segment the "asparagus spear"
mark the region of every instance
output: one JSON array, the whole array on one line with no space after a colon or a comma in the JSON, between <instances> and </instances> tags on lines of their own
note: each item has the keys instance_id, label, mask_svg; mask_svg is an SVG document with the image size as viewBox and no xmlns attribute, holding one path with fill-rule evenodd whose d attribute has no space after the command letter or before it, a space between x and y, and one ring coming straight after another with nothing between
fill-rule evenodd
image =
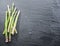
<instances>
[{"instance_id":1,"label":"asparagus spear","mask_svg":"<svg viewBox=\"0 0 60 46\"><path fill-rule=\"evenodd\" d=\"M9 5L7 5L8 11L9 12L5 14L7 14L7 21L6 26L7 24L6 36L6 42L8 42L8 34L9 36L8 31L8 24L10 20L10 12L11 14L10 10Z\"/></svg>"},{"instance_id":2,"label":"asparagus spear","mask_svg":"<svg viewBox=\"0 0 60 46\"><path fill-rule=\"evenodd\" d=\"M14 30L16 27L17 22L20 12L20 10L19 10L15 20L14 25L12 30L12 34L14 34Z\"/></svg>"},{"instance_id":3,"label":"asparagus spear","mask_svg":"<svg viewBox=\"0 0 60 46\"><path fill-rule=\"evenodd\" d=\"M8 26L8 25L10 17L9 12L10 14L9 5L7 5L8 11L6 11L6 15L5 22L5 26L6 26L7 26L8 29ZM3 32L4 35L6 31ZM6 29L6 27L5 28L4 30Z\"/></svg>"},{"instance_id":4,"label":"asparagus spear","mask_svg":"<svg viewBox=\"0 0 60 46\"><path fill-rule=\"evenodd\" d=\"M11 40L11 33L12 29L14 22L13 24L15 15L17 12L16 11L16 7L14 10L14 12L13 9L12 9L11 13L13 10L13 12L11 18L9 19L12 19L11 22L10 24L9 22L10 26L9 37L9 43ZM9 27L8 26L8 28L9 28Z\"/></svg>"},{"instance_id":5,"label":"asparagus spear","mask_svg":"<svg viewBox=\"0 0 60 46\"><path fill-rule=\"evenodd\" d=\"M4 33L6 38L5 42L8 42L8 38L7 29L7 10L6 12L6 16L5 27L5 33Z\"/></svg>"},{"instance_id":6,"label":"asparagus spear","mask_svg":"<svg viewBox=\"0 0 60 46\"><path fill-rule=\"evenodd\" d=\"M15 8L13 13L12 14L10 18L10 21L8 27L8 31L9 33L11 23L13 16L16 10L16 8Z\"/></svg>"},{"instance_id":7,"label":"asparagus spear","mask_svg":"<svg viewBox=\"0 0 60 46\"><path fill-rule=\"evenodd\" d=\"M11 28L13 28L14 24L14 20L16 16L17 12L17 10L15 14L13 17L11 24ZM15 27L14 33L17 33L17 31Z\"/></svg>"},{"instance_id":8,"label":"asparagus spear","mask_svg":"<svg viewBox=\"0 0 60 46\"><path fill-rule=\"evenodd\" d=\"M13 26L15 17L17 14L17 8L13 16L11 24L11 29ZM14 4L14 2L12 5L11 12L15 11L14 10L14 8L16 8ZM14 31L17 35L17 32L16 27Z\"/></svg>"},{"instance_id":9,"label":"asparagus spear","mask_svg":"<svg viewBox=\"0 0 60 46\"><path fill-rule=\"evenodd\" d=\"M13 24L11 23L15 12L16 10L16 8L14 8L14 12L12 8L12 11L11 12L13 13L10 15L11 17L10 17L10 21L8 26L8 32L9 32L9 41L11 41L11 24ZM13 12L12 11L13 11Z\"/></svg>"}]
</instances>

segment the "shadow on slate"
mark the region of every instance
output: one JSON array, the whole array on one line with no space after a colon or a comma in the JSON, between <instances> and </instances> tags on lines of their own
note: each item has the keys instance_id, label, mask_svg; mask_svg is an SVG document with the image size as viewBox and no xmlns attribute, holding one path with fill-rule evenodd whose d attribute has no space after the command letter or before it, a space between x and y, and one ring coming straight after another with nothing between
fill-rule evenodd
<instances>
[{"instance_id":1,"label":"shadow on slate","mask_svg":"<svg viewBox=\"0 0 60 46\"><path fill-rule=\"evenodd\" d=\"M60 0L0 0L0 46L60 46ZM5 41L5 39L3 35L2 36L3 29L4 31L4 26L5 12L7 9L7 4L11 5L13 2L14 2L18 10L20 9L21 11L21 15L20 15L18 20L17 27L18 34L14 36L12 36L12 42L8 43L5 43L4 39Z\"/></svg>"}]
</instances>

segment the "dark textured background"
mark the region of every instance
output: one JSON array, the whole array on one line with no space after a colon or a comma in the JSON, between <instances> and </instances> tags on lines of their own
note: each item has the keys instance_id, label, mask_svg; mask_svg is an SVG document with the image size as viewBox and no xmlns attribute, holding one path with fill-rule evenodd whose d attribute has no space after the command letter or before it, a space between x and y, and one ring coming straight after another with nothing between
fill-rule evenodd
<instances>
[{"instance_id":1,"label":"dark textured background","mask_svg":"<svg viewBox=\"0 0 60 46\"><path fill-rule=\"evenodd\" d=\"M0 46L60 46L60 0L0 0ZM7 8L7 4L8 4L10 5L14 2L18 10L19 8L21 11L21 16L20 14L19 19L17 24L17 28L18 34L14 36L12 36L12 42L7 44L7 43L4 42L4 36L2 34L4 27L5 12Z\"/></svg>"}]
</instances>

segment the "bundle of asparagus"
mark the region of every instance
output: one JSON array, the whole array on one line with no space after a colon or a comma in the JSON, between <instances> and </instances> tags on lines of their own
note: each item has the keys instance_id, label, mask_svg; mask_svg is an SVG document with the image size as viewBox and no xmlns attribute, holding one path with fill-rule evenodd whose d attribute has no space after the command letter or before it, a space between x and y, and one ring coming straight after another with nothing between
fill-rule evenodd
<instances>
[{"instance_id":1,"label":"bundle of asparagus","mask_svg":"<svg viewBox=\"0 0 60 46\"><path fill-rule=\"evenodd\" d=\"M16 26L17 22L20 12L20 9L18 12L14 4L13 2L12 7L9 7L9 5L7 5L8 10L6 12L5 25L3 33L4 34L6 39L5 42L10 42L11 40L11 35L14 35L16 33L17 34Z\"/></svg>"}]
</instances>

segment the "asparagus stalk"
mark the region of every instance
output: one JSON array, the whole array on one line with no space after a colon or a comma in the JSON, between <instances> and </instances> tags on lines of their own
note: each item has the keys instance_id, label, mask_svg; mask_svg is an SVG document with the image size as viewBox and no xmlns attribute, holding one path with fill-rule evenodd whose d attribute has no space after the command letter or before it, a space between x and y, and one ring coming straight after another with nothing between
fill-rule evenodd
<instances>
[{"instance_id":1,"label":"asparagus stalk","mask_svg":"<svg viewBox=\"0 0 60 46\"><path fill-rule=\"evenodd\" d=\"M17 10L15 14L13 17L11 24L11 28L13 28L14 24L14 20L17 14ZM17 33L17 31L15 27L14 33L18 34Z\"/></svg>"},{"instance_id":2,"label":"asparagus stalk","mask_svg":"<svg viewBox=\"0 0 60 46\"><path fill-rule=\"evenodd\" d=\"M10 17L9 13L10 13L9 9L9 5L7 5L8 11L6 11L6 15L5 22L5 28L6 30L6 25L8 29L8 25ZM6 31L4 31L3 33L4 35Z\"/></svg>"},{"instance_id":3,"label":"asparagus stalk","mask_svg":"<svg viewBox=\"0 0 60 46\"><path fill-rule=\"evenodd\" d=\"M11 26L13 17L16 10L16 9L15 7L13 13L11 10L12 14L11 13L10 17L11 15L10 20L8 27L9 37L9 41L11 41ZM13 9L12 8L12 10L13 10Z\"/></svg>"},{"instance_id":4,"label":"asparagus stalk","mask_svg":"<svg viewBox=\"0 0 60 46\"><path fill-rule=\"evenodd\" d=\"M10 26L9 37L9 43L11 40L11 33L14 22L15 15L17 12L16 13L16 8L15 8L10 19L12 19L11 22L10 24L9 22ZM9 28L9 27L8 26L8 28Z\"/></svg>"},{"instance_id":5,"label":"asparagus stalk","mask_svg":"<svg viewBox=\"0 0 60 46\"><path fill-rule=\"evenodd\" d=\"M5 42L8 42L8 31L7 31L9 19L9 8L8 6L8 11L6 11L6 15L5 22L5 28L3 34L4 34L6 38Z\"/></svg>"},{"instance_id":6,"label":"asparagus stalk","mask_svg":"<svg viewBox=\"0 0 60 46\"><path fill-rule=\"evenodd\" d=\"M7 17L8 19L7 14L7 10L6 12L6 16L5 27L5 33L4 33L6 38L5 42L8 42L8 38L7 27Z\"/></svg>"},{"instance_id":7,"label":"asparagus stalk","mask_svg":"<svg viewBox=\"0 0 60 46\"><path fill-rule=\"evenodd\" d=\"M17 8L13 16L11 24L11 29L13 26L15 17L17 14ZM14 4L14 2L12 5L11 12L15 11L14 10L14 8L16 8ZM14 33L18 34L17 33L17 31L15 27Z\"/></svg>"},{"instance_id":8,"label":"asparagus stalk","mask_svg":"<svg viewBox=\"0 0 60 46\"><path fill-rule=\"evenodd\" d=\"M12 14L11 18L10 16L10 21L8 27L8 33L10 28L10 27L13 16L16 10L16 8L15 8L13 13Z\"/></svg>"},{"instance_id":9,"label":"asparagus stalk","mask_svg":"<svg viewBox=\"0 0 60 46\"><path fill-rule=\"evenodd\" d=\"M14 31L16 27L17 22L20 12L20 10L19 10L15 20L14 25L12 30L12 34L14 34Z\"/></svg>"},{"instance_id":10,"label":"asparagus stalk","mask_svg":"<svg viewBox=\"0 0 60 46\"><path fill-rule=\"evenodd\" d=\"M8 25L10 17L10 12L9 5L7 6L8 8L8 12L6 13L7 15L7 23L5 25L7 26L6 31L5 38L6 36L6 41L4 42L8 42L8 34L9 36L8 31Z\"/></svg>"}]
</instances>

